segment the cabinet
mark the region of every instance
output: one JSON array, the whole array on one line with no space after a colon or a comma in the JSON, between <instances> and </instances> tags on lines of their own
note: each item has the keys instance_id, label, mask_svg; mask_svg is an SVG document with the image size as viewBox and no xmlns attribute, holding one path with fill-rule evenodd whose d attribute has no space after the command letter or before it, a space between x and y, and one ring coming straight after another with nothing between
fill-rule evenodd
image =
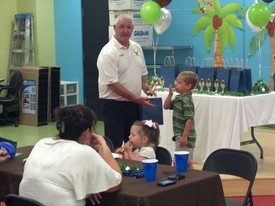
<instances>
[{"instance_id":1,"label":"cabinet","mask_svg":"<svg viewBox=\"0 0 275 206\"><path fill-rule=\"evenodd\" d=\"M63 106L71 105L75 104L79 104L79 83L77 82L65 81L61 81L60 88L60 105Z\"/></svg>"}]
</instances>

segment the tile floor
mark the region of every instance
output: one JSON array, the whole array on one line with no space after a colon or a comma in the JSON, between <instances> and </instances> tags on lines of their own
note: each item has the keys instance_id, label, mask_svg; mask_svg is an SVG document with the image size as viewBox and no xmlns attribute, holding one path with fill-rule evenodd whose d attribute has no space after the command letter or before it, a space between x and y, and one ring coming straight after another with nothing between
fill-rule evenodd
<instances>
[{"instance_id":1,"label":"tile floor","mask_svg":"<svg viewBox=\"0 0 275 206\"><path fill-rule=\"evenodd\" d=\"M55 127L55 122L52 122L47 125L41 126L35 127L37 126L30 126L20 125L16 127L11 124L3 126L4 125L0 125L0 137L1 137L12 140L17 142L17 147L21 147L30 145L34 145L36 142L42 138L54 136L58 133ZM103 127L103 122L99 121L97 124L96 128L96 132L102 135L104 134Z\"/></svg>"}]
</instances>

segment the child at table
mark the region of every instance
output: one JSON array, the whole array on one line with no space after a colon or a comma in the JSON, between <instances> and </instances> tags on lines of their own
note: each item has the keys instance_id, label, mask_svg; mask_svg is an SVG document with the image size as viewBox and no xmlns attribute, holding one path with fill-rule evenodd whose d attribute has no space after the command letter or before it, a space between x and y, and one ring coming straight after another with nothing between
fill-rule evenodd
<instances>
[{"instance_id":1,"label":"child at table","mask_svg":"<svg viewBox=\"0 0 275 206\"><path fill-rule=\"evenodd\" d=\"M198 81L198 77L196 73L189 71L183 71L185 72L180 72L175 81L175 89L179 94L174 97L176 98L172 100L173 93L172 84L169 85L169 93L164 102L164 109L168 109L173 110L173 130L174 134L173 141L175 141L175 151L189 151L189 157L188 168L193 170L192 158L193 160L193 151L195 146L196 138L196 133L194 125L194 120L195 112L194 105L192 97L192 91L196 86Z\"/></svg>"},{"instance_id":2,"label":"child at table","mask_svg":"<svg viewBox=\"0 0 275 206\"><path fill-rule=\"evenodd\" d=\"M129 138L129 141L124 145L123 158L132 160L141 161L145 159L155 159L156 157L155 151L159 143L159 135L160 133L158 124L154 122L151 120L146 120L142 121L135 121L131 127Z\"/></svg>"},{"instance_id":3,"label":"child at table","mask_svg":"<svg viewBox=\"0 0 275 206\"><path fill-rule=\"evenodd\" d=\"M0 148L0 163L5 161L10 158L12 157L9 155L7 150L3 148Z\"/></svg>"}]
</instances>

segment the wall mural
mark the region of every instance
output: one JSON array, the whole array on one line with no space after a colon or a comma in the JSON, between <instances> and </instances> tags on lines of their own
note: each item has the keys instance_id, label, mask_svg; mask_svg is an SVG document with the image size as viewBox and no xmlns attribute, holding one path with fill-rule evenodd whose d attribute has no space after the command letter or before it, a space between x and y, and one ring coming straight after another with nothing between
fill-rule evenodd
<instances>
[{"instance_id":1,"label":"wall mural","mask_svg":"<svg viewBox=\"0 0 275 206\"><path fill-rule=\"evenodd\" d=\"M198 0L198 7L193 9L192 13L202 15L202 17L196 22L195 27L193 31L193 38L200 32L204 30L204 42L206 51L210 53L212 43L215 36L214 55L214 61L215 67L223 67L223 58L222 54L228 44L233 52L235 48L236 39L234 31L232 27L238 28L239 29L243 29L243 25L239 17L234 13L243 8L243 5L236 3L232 3L228 4L223 7L221 7L219 0L215 0L211 1L207 0L205 6L202 1L203 0Z\"/></svg>"},{"instance_id":2,"label":"wall mural","mask_svg":"<svg viewBox=\"0 0 275 206\"><path fill-rule=\"evenodd\" d=\"M274 88L274 81L273 76L275 72L275 41L274 37L275 23L275 8L274 4L269 7L269 4L274 0L265 0L261 2L255 0L253 4L250 7L246 8L242 5L237 3L231 3L221 7L219 0L205 0L205 5L202 0L198 0L198 7L194 8L192 13L202 15L202 16L197 22L193 31L193 38L200 32L204 30L204 42L206 51L210 52L214 37L215 37L214 56L215 66L219 67L223 66L223 59L222 55L228 43L232 51L234 51L236 40L234 31L232 27L243 30L243 26L241 22L241 18L245 18L247 24L255 34L250 42L249 57L253 56L257 51L259 54L259 65L258 69L259 73L258 79L261 80L261 47L268 36L270 37L271 59L270 77L269 84L270 88Z\"/></svg>"}]
</instances>

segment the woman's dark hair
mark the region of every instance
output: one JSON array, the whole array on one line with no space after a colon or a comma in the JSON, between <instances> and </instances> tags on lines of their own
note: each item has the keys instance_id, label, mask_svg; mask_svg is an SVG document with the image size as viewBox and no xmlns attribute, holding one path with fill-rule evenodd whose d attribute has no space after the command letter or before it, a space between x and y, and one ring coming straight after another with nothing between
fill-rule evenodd
<instances>
[{"instance_id":1,"label":"woman's dark hair","mask_svg":"<svg viewBox=\"0 0 275 206\"><path fill-rule=\"evenodd\" d=\"M54 112L56 120L56 127L59 132L58 136L62 139L74 140L77 141L80 136L82 132L89 128L93 130L95 126L97 121L97 117L93 110L86 106L80 105L71 105L73 106L60 107L55 109Z\"/></svg>"}]
</instances>

